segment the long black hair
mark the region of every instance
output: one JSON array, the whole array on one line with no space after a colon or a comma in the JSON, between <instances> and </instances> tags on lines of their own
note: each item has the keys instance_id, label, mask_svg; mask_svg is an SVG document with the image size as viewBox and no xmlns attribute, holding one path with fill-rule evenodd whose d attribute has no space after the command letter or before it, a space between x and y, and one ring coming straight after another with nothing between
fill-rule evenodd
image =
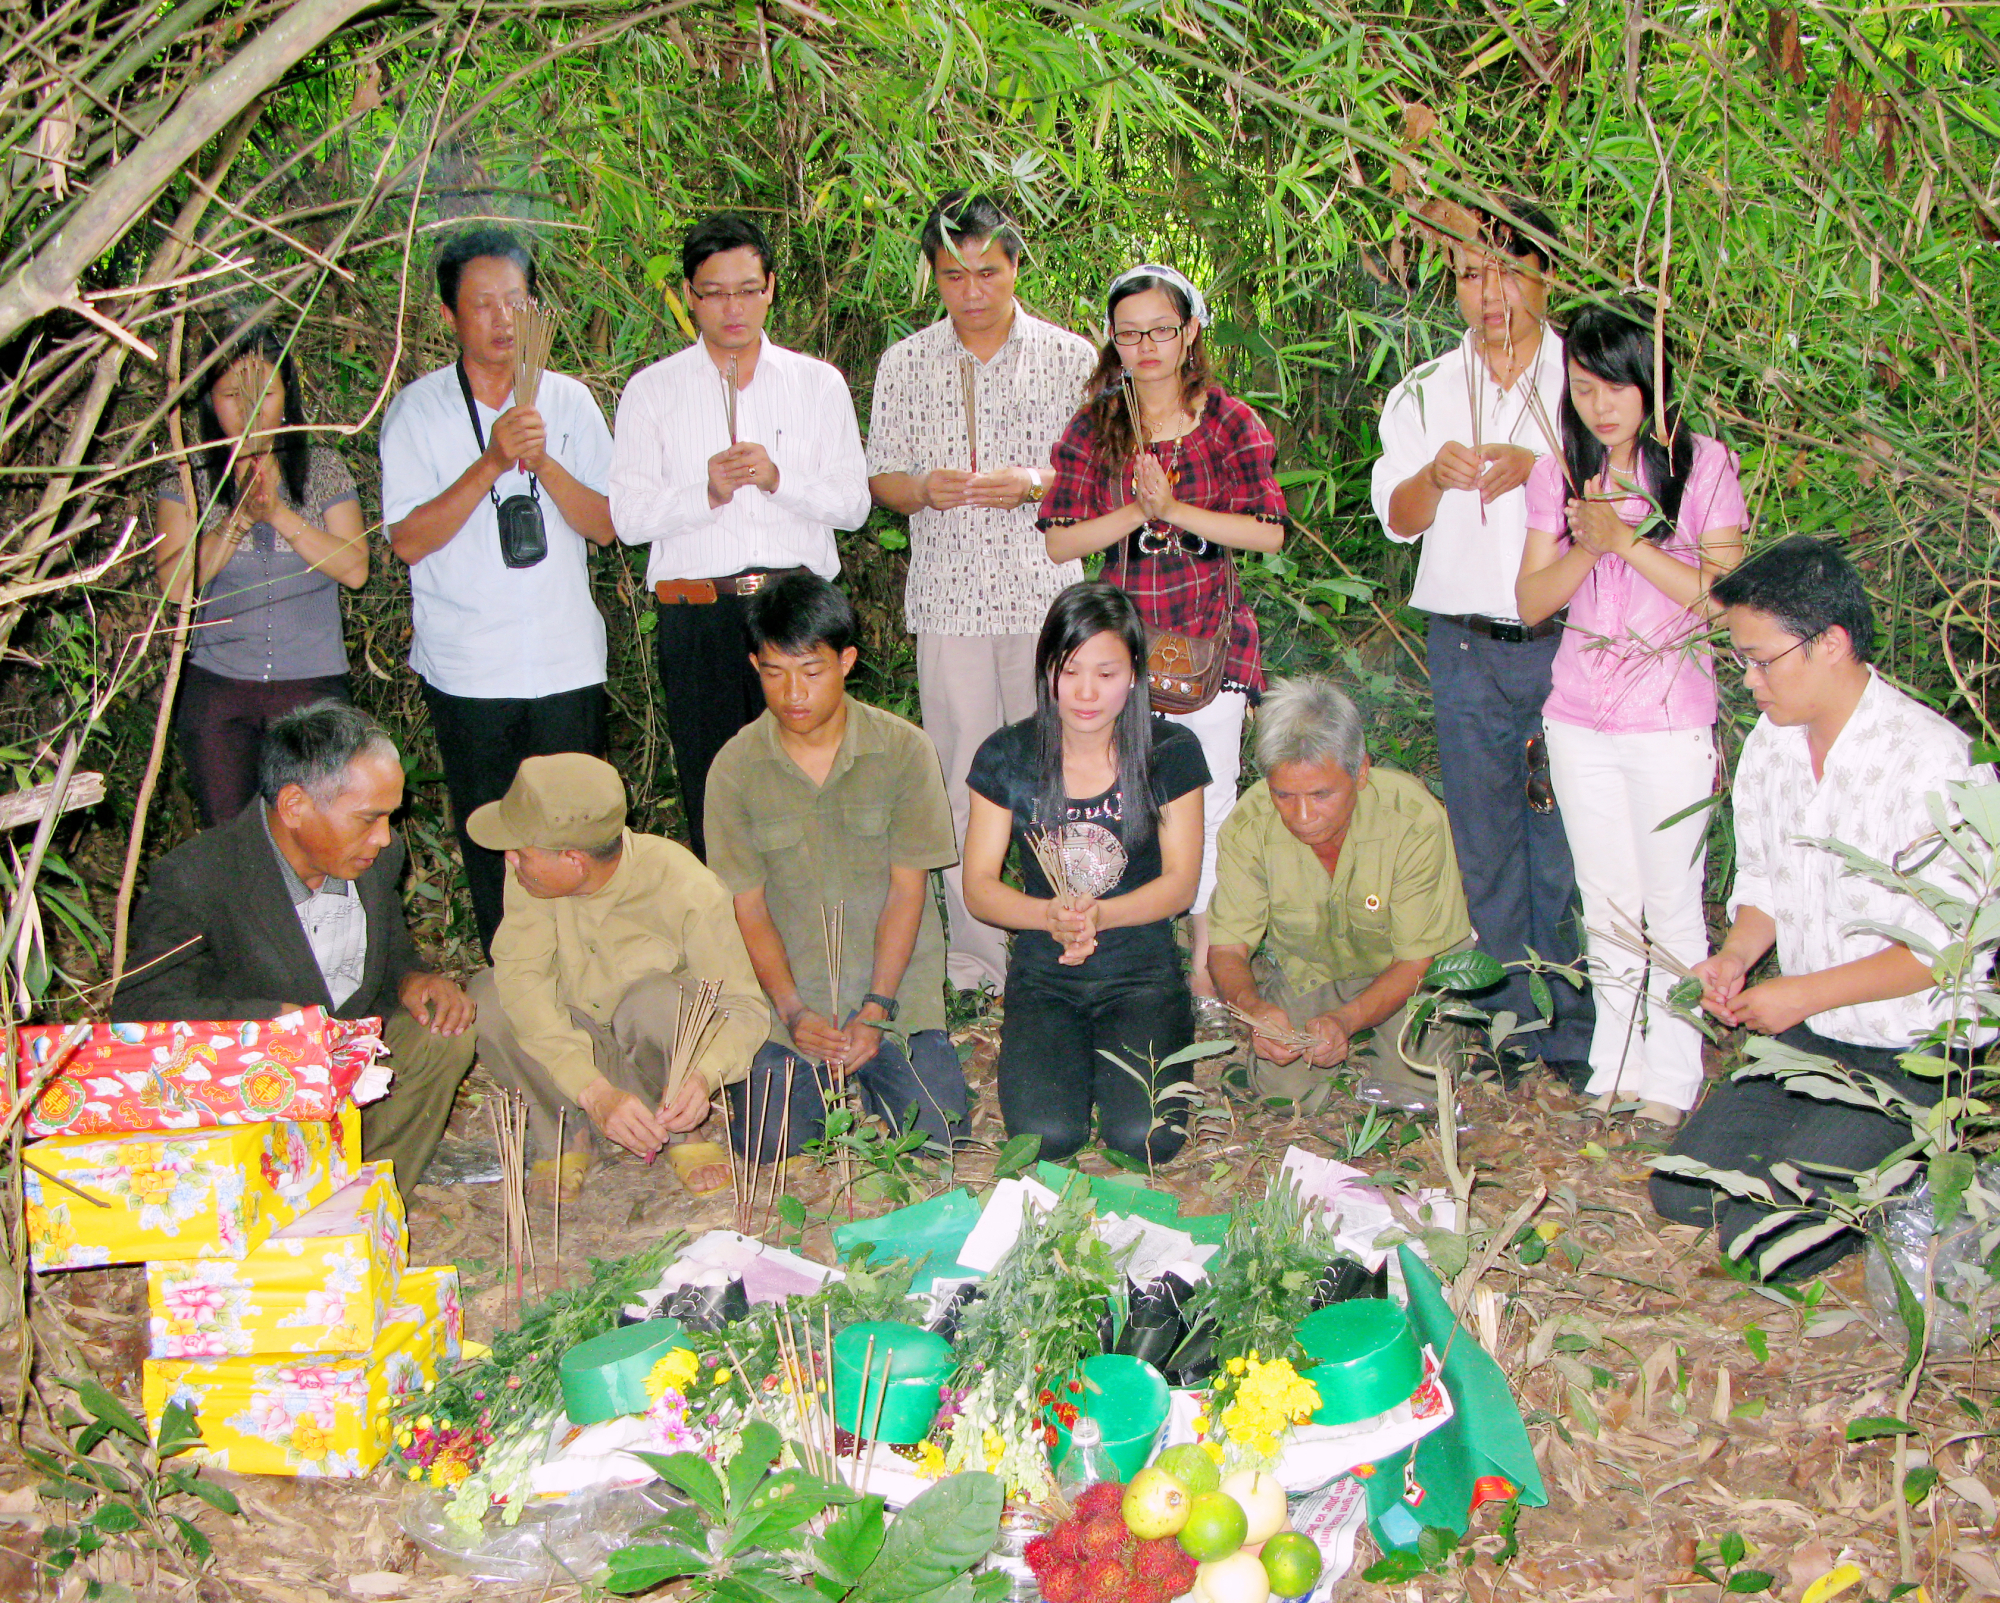
<instances>
[{"instance_id":1,"label":"long black hair","mask_svg":"<svg viewBox=\"0 0 2000 1603\"><path fill-rule=\"evenodd\" d=\"M236 331L211 344L201 360L206 373L197 404L199 434L204 445L203 464L211 489L218 489L225 505L233 509L239 498L239 487L229 465L237 440L223 425L215 408L214 393L237 362L250 355L263 359L275 369L283 394L282 429L271 445L292 506L303 509L307 492L310 446L298 376L284 336L270 325L256 325Z\"/></svg>"},{"instance_id":2,"label":"long black hair","mask_svg":"<svg viewBox=\"0 0 2000 1603\"><path fill-rule=\"evenodd\" d=\"M1148 651L1145 627L1131 598L1116 586L1102 582L1082 582L1067 587L1053 602L1039 636L1036 654L1036 715L1040 780L1036 808L1037 822L1047 827L1058 827L1066 817L1068 800L1064 781L1063 736L1055 689L1061 671L1082 645L1099 634L1110 632L1125 644L1136 680L1115 724L1112 736L1122 811L1120 834L1128 847L1151 835L1158 815L1149 778L1152 737L1150 698L1146 669Z\"/></svg>"},{"instance_id":3,"label":"long black hair","mask_svg":"<svg viewBox=\"0 0 2000 1603\"><path fill-rule=\"evenodd\" d=\"M1643 402L1643 414L1636 455L1640 481L1655 500L1665 521L1644 526L1647 539L1663 540L1673 532L1694 453L1693 435L1683 426L1674 387L1672 358L1665 350L1656 376L1653 327L1641 307L1629 305L1621 307L1590 305L1573 316L1564 335L1565 356L1605 383L1637 386ZM1561 423L1566 470L1574 493L1580 494L1604 472L1609 450L1577 414L1566 382L1563 392ZM1661 402L1667 436L1661 438L1655 398Z\"/></svg>"}]
</instances>

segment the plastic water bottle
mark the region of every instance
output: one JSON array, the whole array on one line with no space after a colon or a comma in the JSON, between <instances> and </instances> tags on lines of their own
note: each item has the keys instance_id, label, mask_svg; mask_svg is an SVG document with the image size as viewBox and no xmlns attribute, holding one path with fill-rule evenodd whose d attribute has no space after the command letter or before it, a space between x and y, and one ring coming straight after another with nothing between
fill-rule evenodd
<instances>
[{"instance_id":1,"label":"plastic water bottle","mask_svg":"<svg viewBox=\"0 0 2000 1603\"><path fill-rule=\"evenodd\" d=\"M1069 1449L1057 1471L1057 1484L1063 1495L1071 1501L1088 1486L1101 1482L1119 1482L1122 1476L1104 1443L1101 1424L1093 1418L1081 1415L1072 1426Z\"/></svg>"}]
</instances>

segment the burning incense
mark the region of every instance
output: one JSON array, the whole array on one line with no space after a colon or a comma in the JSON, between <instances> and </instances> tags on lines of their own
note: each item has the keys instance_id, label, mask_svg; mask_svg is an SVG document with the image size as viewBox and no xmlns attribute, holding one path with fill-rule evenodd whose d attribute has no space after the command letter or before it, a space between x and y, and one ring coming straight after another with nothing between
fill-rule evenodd
<instances>
[{"instance_id":1,"label":"burning incense","mask_svg":"<svg viewBox=\"0 0 2000 1603\"><path fill-rule=\"evenodd\" d=\"M976 385L977 365L975 358L969 352L961 358L961 376L970 468L975 473L979 471Z\"/></svg>"},{"instance_id":2,"label":"burning incense","mask_svg":"<svg viewBox=\"0 0 2000 1603\"><path fill-rule=\"evenodd\" d=\"M546 370L553 340L553 318L542 309L538 300L528 300L514 315L514 400L516 406L532 409L536 404L540 381Z\"/></svg>"}]
</instances>

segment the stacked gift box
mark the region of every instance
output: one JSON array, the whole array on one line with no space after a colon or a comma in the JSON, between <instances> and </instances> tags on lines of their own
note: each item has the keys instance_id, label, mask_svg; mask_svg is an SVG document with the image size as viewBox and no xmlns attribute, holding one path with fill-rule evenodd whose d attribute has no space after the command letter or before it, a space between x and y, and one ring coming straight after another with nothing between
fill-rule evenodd
<instances>
[{"instance_id":1,"label":"stacked gift box","mask_svg":"<svg viewBox=\"0 0 2000 1603\"><path fill-rule=\"evenodd\" d=\"M390 1164L361 1164L355 1084L380 1049L373 1022L332 1021L313 1007L269 1021L95 1025L79 1043L75 1029L23 1030L17 1092L34 1091L25 1179L32 1264L41 1271L144 1261L148 1276L150 1356L144 1363L143 1400L155 1430L170 1401L194 1408L205 1443L194 1456L232 1471L323 1476L362 1476L382 1457L391 1401L421 1388L460 1353L461 1323L457 1269L410 1267L406 1218Z\"/></svg>"}]
</instances>

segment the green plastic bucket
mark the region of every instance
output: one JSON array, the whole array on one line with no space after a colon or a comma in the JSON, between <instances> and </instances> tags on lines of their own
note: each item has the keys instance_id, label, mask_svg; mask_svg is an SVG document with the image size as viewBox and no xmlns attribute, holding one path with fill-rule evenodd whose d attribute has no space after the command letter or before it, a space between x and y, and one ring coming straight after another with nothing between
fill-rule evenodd
<instances>
[{"instance_id":1,"label":"green plastic bucket","mask_svg":"<svg viewBox=\"0 0 2000 1603\"><path fill-rule=\"evenodd\" d=\"M1059 1397L1076 1403L1081 1415L1097 1420L1102 1430L1105 1446L1123 1480L1130 1481L1152 1458L1169 1410L1169 1387L1159 1371L1141 1359L1119 1354L1097 1354L1084 1359L1078 1375L1084 1382L1082 1392L1059 1391ZM1051 1415L1059 1439L1050 1459L1057 1468L1069 1452L1070 1430Z\"/></svg>"},{"instance_id":2,"label":"green plastic bucket","mask_svg":"<svg viewBox=\"0 0 2000 1603\"><path fill-rule=\"evenodd\" d=\"M663 1318L623 1326L582 1343L565 1353L559 1363L559 1382L566 1412L571 1423L580 1426L646 1410L651 1404L644 1384L654 1365L673 1348L687 1346L679 1320Z\"/></svg>"},{"instance_id":3,"label":"green plastic bucket","mask_svg":"<svg viewBox=\"0 0 2000 1603\"><path fill-rule=\"evenodd\" d=\"M1297 1328L1297 1340L1314 1364L1302 1373L1317 1387L1321 1400L1311 1422L1322 1425L1345 1424L1377 1416L1407 1400L1422 1379L1422 1355L1405 1313L1398 1305L1385 1299L1363 1298L1332 1304L1306 1317Z\"/></svg>"},{"instance_id":4,"label":"green plastic bucket","mask_svg":"<svg viewBox=\"0 0 2000 1603\"><path fill-rule=\"evenodd\" d=\"M957 1367L949 1343L936 1333L899 1322L867 1321L850 1326L835 1336L833 1354L835 1423L857 1437L894 1446L918 1443L927 1435L938 1411L941 1389Z\"/></svg>"}]
</instances>

